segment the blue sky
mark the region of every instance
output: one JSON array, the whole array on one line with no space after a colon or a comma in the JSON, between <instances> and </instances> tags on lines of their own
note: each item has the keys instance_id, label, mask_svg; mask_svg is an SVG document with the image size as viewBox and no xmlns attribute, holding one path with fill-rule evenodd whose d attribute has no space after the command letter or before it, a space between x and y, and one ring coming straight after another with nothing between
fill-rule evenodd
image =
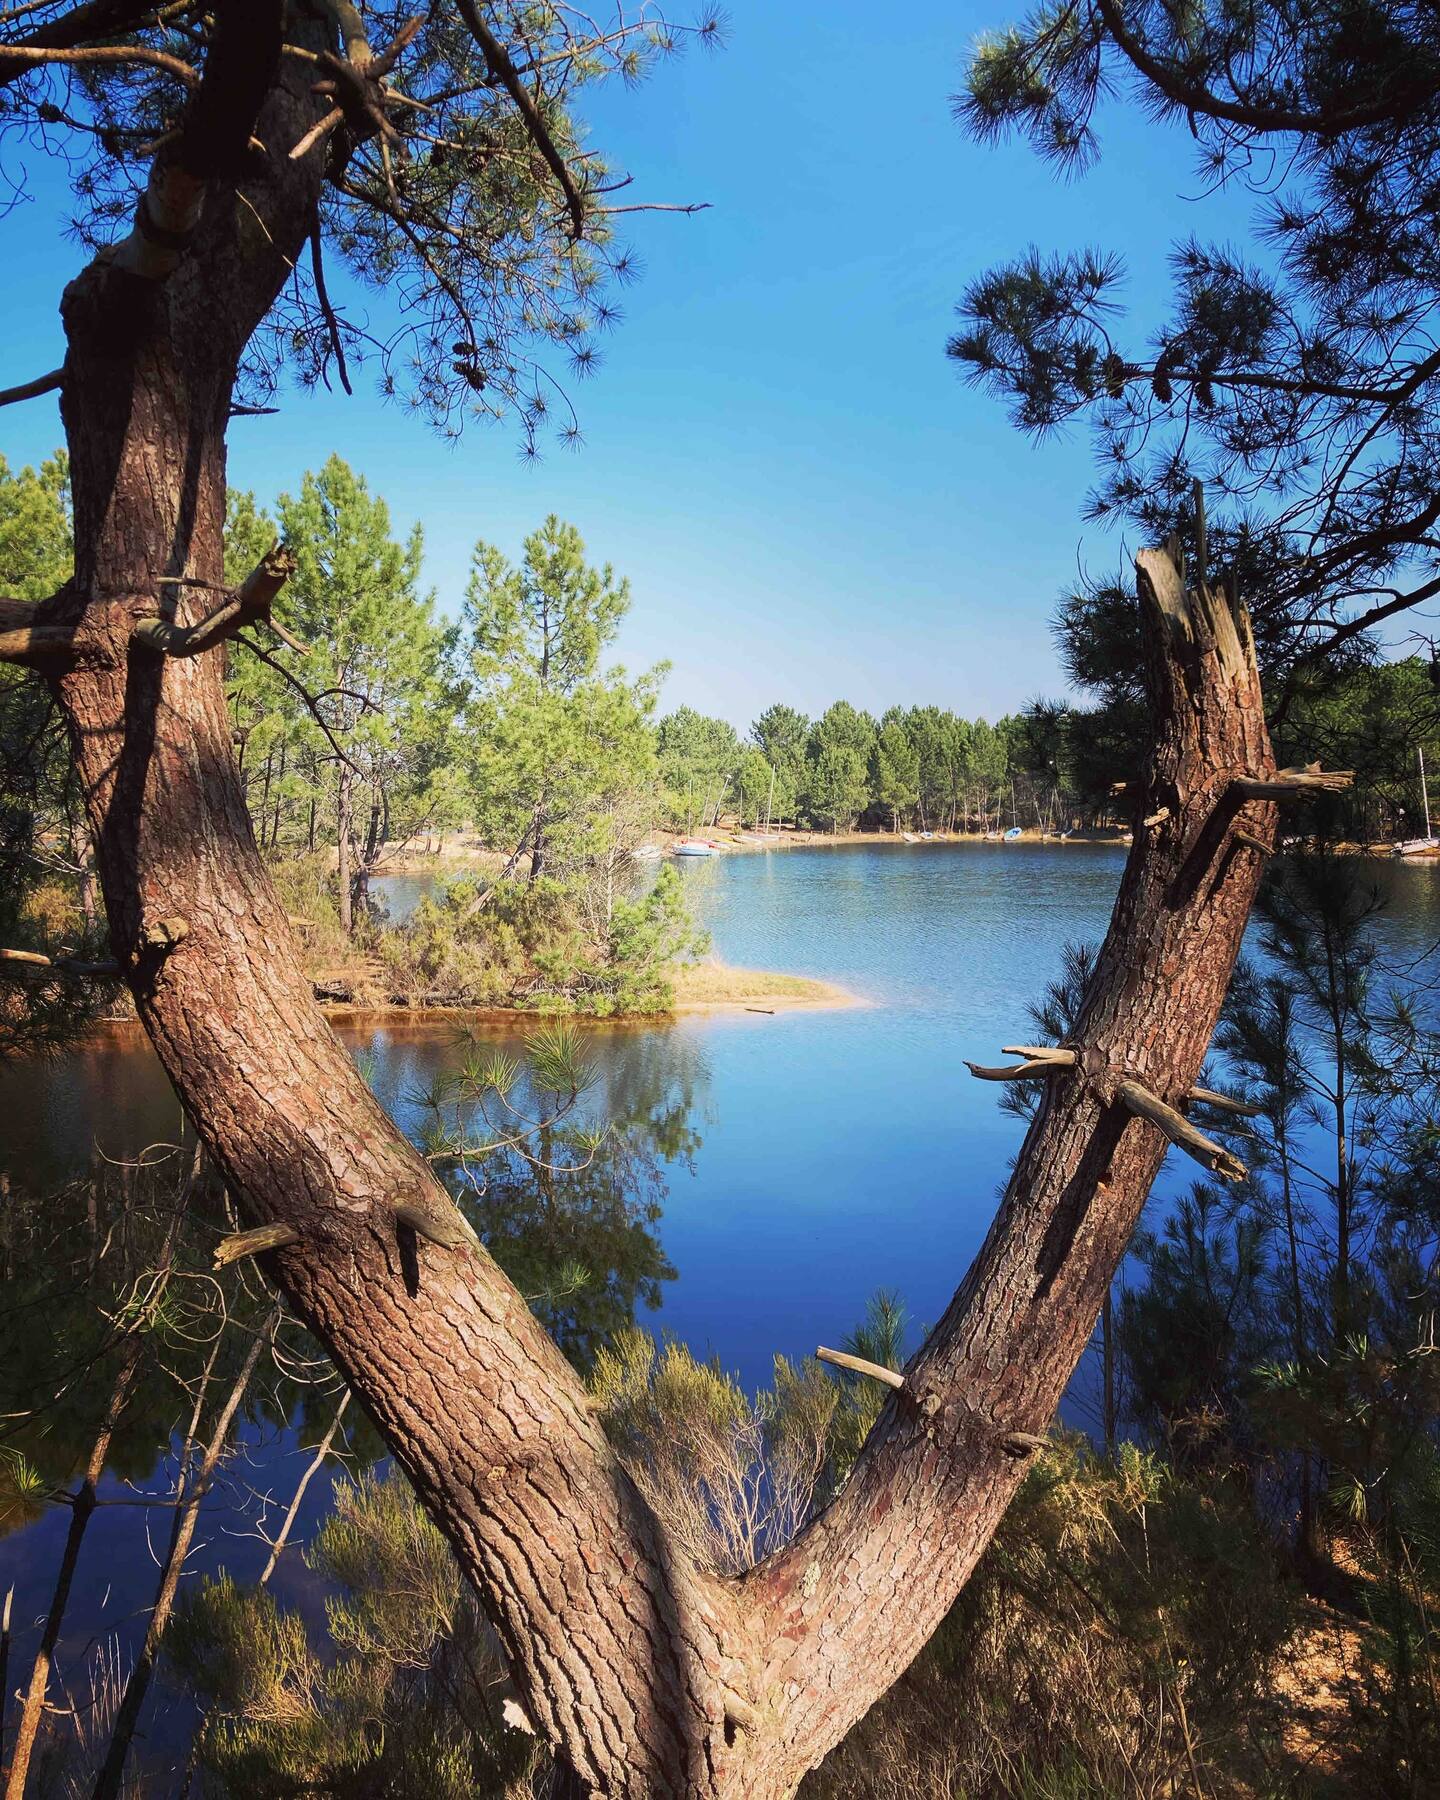
<instances>
[{"instance_id":1,"label":"blue sky","mask_svg":"<svg viewBox=\"0 0 1440 1800\"><path fill-rule=\"evenodd\" d=\"M1117 104L1102 116L1103 161L1080 182L1063 182L1022 145L986 149L963 138L948 110L974 37L1016 16L997 0L880 10L855 0L733 0L727 49L669 60L644 87L590 95L594 142L634 174L637 198L712 202L698 216L644 215L629 222L646 273L623 297L625 321L607 341L604 368L577 391L586 446L522 464L513 432L476 427L454 448L379 398L362 370L355 396L288 396L281 416L231 426L230 479L268 498L338 448L390 502L399 529L424 521L428 577L448 608L459 603L471 544L481 535L514 553L526 531L551 511L578 524L592 555L631 577L635 602L619 649L632 668L670 660L665 707L685 702L743 724L776 699L815 713L839 696L873 709L931 701L990 718L1064 686L1047 629L1054 598L1081 564L1104 570L1123 554L1118 537L1080 521L1091 469L1084 431L1037 445L1015 433L996 401L965 386L943 354L956 300L971 276L1035 243L1048 250L1098 244L1123 254L1137 332L1159 315L1168 245L1191 230L1236 236L1247 218L1238 202L1192 204L1200 186L1184 133L1160 130ZM31 200L3 222L10 246L4 386L54 366L62 353L57 300L80 254L61 234L67 195L52 173L31 168ZM59 442L58 412L49 397L0 413L0 448L13 463L37 459Z\"/></svg>"}]
</instances>

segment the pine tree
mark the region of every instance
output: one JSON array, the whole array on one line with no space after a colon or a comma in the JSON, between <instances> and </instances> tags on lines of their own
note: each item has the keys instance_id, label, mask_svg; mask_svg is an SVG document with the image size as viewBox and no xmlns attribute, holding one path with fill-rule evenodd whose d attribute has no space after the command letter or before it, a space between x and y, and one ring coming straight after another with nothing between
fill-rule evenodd
<instances>
[{"instance_id":1,"label":"pine tree","mask_svg":"<svg viewBox=\"0 0 1440 1800\"><path fill-rule=\"evenodd\" d=\"M1201 577L1235 572L1252 605L1263 667L1272 673L1324 657L1340 664L1361 650L1368 629L1440 593L1440 454L1435 197L1440 161L1440 14L1415 0L1178 9L1161 0L1083 0L1042 6L1020 25L986 35L973 53L957 114L982 141L1019 134L1068 174L1082 172L1101 152L1095 119L1102 96L1118 89L1165 127L1190 133L1205 192L1251 192L1256 256L1193 236L1172 247L1173 306L1146 341L1125 333L1118 292L1125 271L1106 249L1027 254L973 281L949 352L970 377L1008 399L1017 426L1039 434L1077 417L1093 423L1100 476L1089 512L1165 536L1179 520ZM1135 668L1133 623L1115 632L1112 591L1102 587L1069 601L1061 629L1111 669ZM1192 477L1204 479L1211 509L1205 546L1191 496Z\"/></svg>"},{"instance_id":2,"label":"pine tree","mask_svg":"<svg viewBox=\"0 0 1440 1800\"><path fill-rule=\"evenodd\" d=\"M512 866L528 853L531 881L627 850L645 829L656 769L652 716L663 669L632 679L621 667L601 667L630 605L629 585L608 566L591 567L579 531L552 516L525 540L522 564L513 567L496 547L476 544L465 604L466 646L473 690L467 713L468 746L479 821L491 845L508 853Z\"/></svg>"},{"instance_id":3,"label":"pine tree","mask_svg":"<svg viewBox=\"0 0 1440 1800\"><path fill-rule=\"evenodd\" d=\"M403 545L392 539L389 508L343 460L333 455L318 474L306 473L297 496L280 495L276 509L280 529L297 565L286 592L293 627L311 647L305 675L313 691L323 695L323 726L306 718L300 728L327 772L337 848L337 887L342 928L350 933L365 905L368 884L391 837L405 837L429 814L428 783L448 751L448 721L453 715L454 696L449 664L453 634L436 621L433 599L419 591L423 540L418 524Z\"/></svg>"}]
</instances>

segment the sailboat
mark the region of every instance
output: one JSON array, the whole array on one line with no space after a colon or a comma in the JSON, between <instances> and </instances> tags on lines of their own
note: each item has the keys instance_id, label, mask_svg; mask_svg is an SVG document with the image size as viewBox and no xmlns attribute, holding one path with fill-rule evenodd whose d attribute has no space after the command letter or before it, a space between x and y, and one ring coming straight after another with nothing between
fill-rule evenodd
<instances>
[{"instance_id":1,"label":"sailboat","mask_svg":"<svg viewBox=\"0 0 1440 1800\"><path fill-rule=\"evenodd\" d=\"M1435 837L1432 830L1423 748L1417 748L1426 833L1425 837L1397 842L1392 847L1392 854L1403 857L1440 849L1440 840Z\"/></svg>"}]
</instances>

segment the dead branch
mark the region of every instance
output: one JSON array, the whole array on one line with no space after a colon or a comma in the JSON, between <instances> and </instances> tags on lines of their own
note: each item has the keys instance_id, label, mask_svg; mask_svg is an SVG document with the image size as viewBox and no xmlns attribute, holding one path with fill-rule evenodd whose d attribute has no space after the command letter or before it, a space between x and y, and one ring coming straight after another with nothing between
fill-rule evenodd
<instances>
[{"instance_id":1,"label":"dead branch","mask_svg":"<svg viewBox=\"0 0 1440 1800\"><path fill-rule=\"evenodd\" d=\"M393 1207L395 1222L413 1231L428 1242L447 1249L478 1246L478 1240L458 1207L452 1206L444 1213L434 1206L402 1200Z\"/></svg>"},{"instance_id":2,"label":"dead branch","mask_svg":"<svg viewBox=\"0 0 1440 1800\"><path fill-rule=\"evenodd\" d=\"M296 567L294 556L279 542L259 562L238 590L217 608L193 625L181 626L161 617L142 619L132 628L132 640L169 657L182 658L196 656L231 637L256 620L269 621L274 598Z\"/></svg>"},{"instance_id":3,"label":"dead branch","mask_svg":"<svg viewBox=\"0 0 1440 1800\"><path fill-rule=\"evenodd\" d=\"M847 1353L821 1346L816 1349L817 1359L876 1380L894 1389L900 1389L905 1385L903 1375L887 1367Z\"/></svg>"},{"instance_id":4,"label":"dead branch","mask_svg":"<svg viewBox=\"0 0 1440 1800\"><path fill-rule=\"evenodd\" d=\"M356 699L364 709L374 704L364 696L347 689L337 688L326 690L320 695L313 695L278 658L273 656L253 639L238 633L235 640L281 676L300 696L331 748L337 760L343 763L358 775L361 771L340 744L320 709L319 701L335 695Z\"/></svg>"},{"instance_id":5,"label":"dead branch","mask_svg":"<svg viewBox=\"0 0 1440 1800\"><path fill-rule=\"evenodd\" d=\"M84 978L106 979L119 978L123 972L116 960L90 961L66 955L51 957L41 953L0 947L0 972L21 975L50 972Z\"/></svg>"},{"instance_id":6,"label":"dead branch","mask_svg":"<svg viewBox=\"0 0 1440 1800\"><path fill-rule=\"evenodd\" d=\"M1315 792L1335 792L1347 789L1354 783L1353 771L1322 771L1318 762L1302 766L1294 766L1279 770L1270 778L1240 777L1233 782L1231 791L1244 800L1264 800L1283 801Z\"/></svg>"},{"instance_id":7,"label":"dead branch","mask_svg":"<svg viewBox=\"0 0 1440 1800\"><path fill-rule=\"evenodd\" d=\"M37 67L47 64L85 65L90 64L118 65L139 64L155 67L175 77L193 90L199 87L200 78L189 64L164 52L137 45L50 48L22 45L7 45L0 49L0 72L6 63Z\"/></svg>"},{"instance_id":8,"label":"dead branch","mask_svg":"<svg viewBox=\"0 0 1440 1800\"><path fill-rule=\"evenodd\" d=\"M1207 1088L1197 1086L1191 1088L1186 1097L1188 1102L1205 1104L1216 1110L1248 1118L1260 1117L1264 1109L1257 1105L1245 1102Z\"/></svg>"},{"instance_id":9,"label":"dead branch","mask_svg":"<svg viewBox=\"0 0 1440 1800\"><path fill-rule=\"evenodd\" d=\"M232 1234L220 1240L214 1251L214 1267L218 1269L238 1260L288 1246L300 1242L300 1233L291 1224L275 1222Z\"/></svg>"},{"instance_id":10,"label":"dead branch","mask_svg":"<svg viewBox=\"0 0 1440 1800\"><path fill-rule=\"evenodd\" d=\"M1117 1084L1116 1097L1133 1114L1158 1127L1170 1141L1208 1169L1227 1180L1242 1180L1247 1172L1245 1166L1225 1148L1206 1136L1181 1115L1137 1081L1126 1079Z\"/></svg>"},{"instance_id":11,"label":"dead branch","mask_svg":"<svg viewBox=\"0 0 1440 1800\"><path fill-rule=\"evenodd\" d=\"M984 1080L1002 1082L1040 1079L1058 1072L1074 1063L1074 1053L1070 1052L1067 1056L1049 1055L1038 1057L1016 1065L993 1067L983 1066L967 1060L966 1065L973 1077Z\"/></svg>"},{"instance_id":12,"label":"dead branch","mask_svg":"<svg viewBox=\"0 0 1440 1800\"><path fill-rule=\"evenodd\" d=\"M0 631L0 661L23 667L41 667L73 656L77 643L77 631L69 626L24 625L17 628Z\"/></svg>"},{"instance_id":13,"label":"dead branch","mask_svg":"<svg viewBox=\"0 0 1440 1800\"><path fill-rule=\"evenodd\" d=\"M326 325L337 366L337 372L342 386L347 396L353 396L338 319L329 298L324 272L319 214L318 208L310 237L311 265L316 294Z\"/></svg>"},{"instance_id":14,"label":"dead branch","mask_svg":"<svg viewBox=\"0 0 1440 1800\"><path fill-rule=\"evenodd\" d=\"M565 195L570 216L570 236L576 242L583 236L585 217L585 202L542 116L521 80L507 52L485 23L474 0L458 0L460 14L480 48L492 75L504 88L514 102L533 140Z\"/></svg>"},{"instance_id":15,"label":"dead branch","mask_svg":"<svg viewBox=\"0 0 1440 1800\"><path fill-rule=\"evenodd\" d=\"M0 391L0 407L59 390L63 383L63 368L57 368L31 381Z\"/></svg>"},{"instance_id":16,"label":"dead branch","mask_svg":"<svg viewBox=\"0 0 1440 1800\"><path fill-rule=\"evenodd\" d=\"M345 1388L326 1433L298 1482L280 1529L270 1547L270 1556L259 1578L259 1585L263 1587L267 1584L286 1546L306 1492L314 1476L324 1464L339 1431L351 1397L351 1389Z\"/></svg>"}]
</instances>

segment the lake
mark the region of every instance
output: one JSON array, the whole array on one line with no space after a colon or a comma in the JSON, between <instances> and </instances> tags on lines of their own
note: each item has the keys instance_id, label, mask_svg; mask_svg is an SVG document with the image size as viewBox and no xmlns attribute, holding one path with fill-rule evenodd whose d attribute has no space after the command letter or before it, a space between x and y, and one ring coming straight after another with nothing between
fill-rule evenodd
<instances>
[{"instance_id":1,"label":"lake","mask_svg":"<svg viewBox=\"0 0 1440 1800\"><path fill-rule=\"evenodd\" d=\"M617 1143L588 1189L583 1218L553 1245L554 1213L534 1208L517 1182L496 1182L479 1203L482 1229L511 1269L572 1255L595 1271L592 1287L562 1310L569 1348L583 1351L633 1307L641 1325L677 1336L754 1387L768 1382L773 1358L840 1344L878 1288L897 1289L909 1309L912 1341L942 1311L986 1229L1024 1127L998 1108L999 1089L970 1078L962 1059L997 1060L1001 1045L1029 1036L1028 1005L1059 972L1064 944L1103 934L1125 857L1118 846L882 845L794 849L680 864L695 913L724 961L818 976L849 988L864 1004L841 1010L694 1015L661 1025L586 1027L595 1082L584 1103L591 1117L616 1121ZM108 1034L62 1060L0 1070L0 1174L33 1191L181 1136L178 1106L149 1049L131 1032ZM91 1647L112 1632L131 1645L156 1581L127 1476L162 1494L165 1474L129 1466L107 1478L82 1560L62 1646L62 1665L76 1671ZM263 1560L254 1490L288 1496L304 1460L283 1411L246 1429L246 1456L213 1496L191 1566L254 1579ZM457 1061L453 1025L390 1023L341 1029L385 1105L412 1134L424 1125L423 1093ZM1387 967L1402 976L1440 939L1440 866L1375 863L1366 869L1391 900L1375 924ZM0 1540L0 1592L16 1581L16 1655L27 1665L67 1527L69 1509L54 1506ZM276 1597L313 1615L323 1599L298 1556L281 1562ZM182 1706L153 1719L148 1755L182 1754L188 1715ZM384 896L397 915L413 904L425 881L397 877ZM1157 1206L1193 1175L1193 1165L1171 1161L1157 1186ZM328 1500L328 1482L315 1483L299 1526L303 1540ZM488 1036L516 1048L525 1030L509 1023Z\"/></svg>"},{"instance_id":2,"label":"lake","mask_svg":"<svg viewBox=\"0 0 1440 1800\"><path fill-rule=\"evenodd\" d=\"M597 1080L588 1107L650 1139L664 1193L653 1229L673 1270L639 1320L719 1359L750 1387L767 1381L773 1354L801 1355L844 1336L879 1286L899 1290L918 1329L939 1315L983 1236L1023 1127L997 1107L998 1089L970 1078L962 1059L990 1060L1030 1030L1027 1006L1058 973L1065 942L1102 936L1126 855L1119 846L967 844L806 847L679 863L695 911L723 961L823 977L852 990L865 1004L849 1010L691 1015L663 1025L591 1027L586 1036ZM33 1189L83 1171L95 1156L124 1157L180 1136L179 1108L149 1049L129 1033L110 1035L60 1062L0 1070L1 1172ZM455 1061L452 1026L404 1022L341 1030L389 1111L414 1134L424 1123L418 1096ZM1401 972L1428 953L1440 936L1440 864L1376 861L1366 869L1390 900L1376 925L1387 966ZM395 876L379 889L397 917L410 909L427 879ZM524 1031L508 1025L486 1035L513 1046Z\"/></svg>"}]
</instances>

